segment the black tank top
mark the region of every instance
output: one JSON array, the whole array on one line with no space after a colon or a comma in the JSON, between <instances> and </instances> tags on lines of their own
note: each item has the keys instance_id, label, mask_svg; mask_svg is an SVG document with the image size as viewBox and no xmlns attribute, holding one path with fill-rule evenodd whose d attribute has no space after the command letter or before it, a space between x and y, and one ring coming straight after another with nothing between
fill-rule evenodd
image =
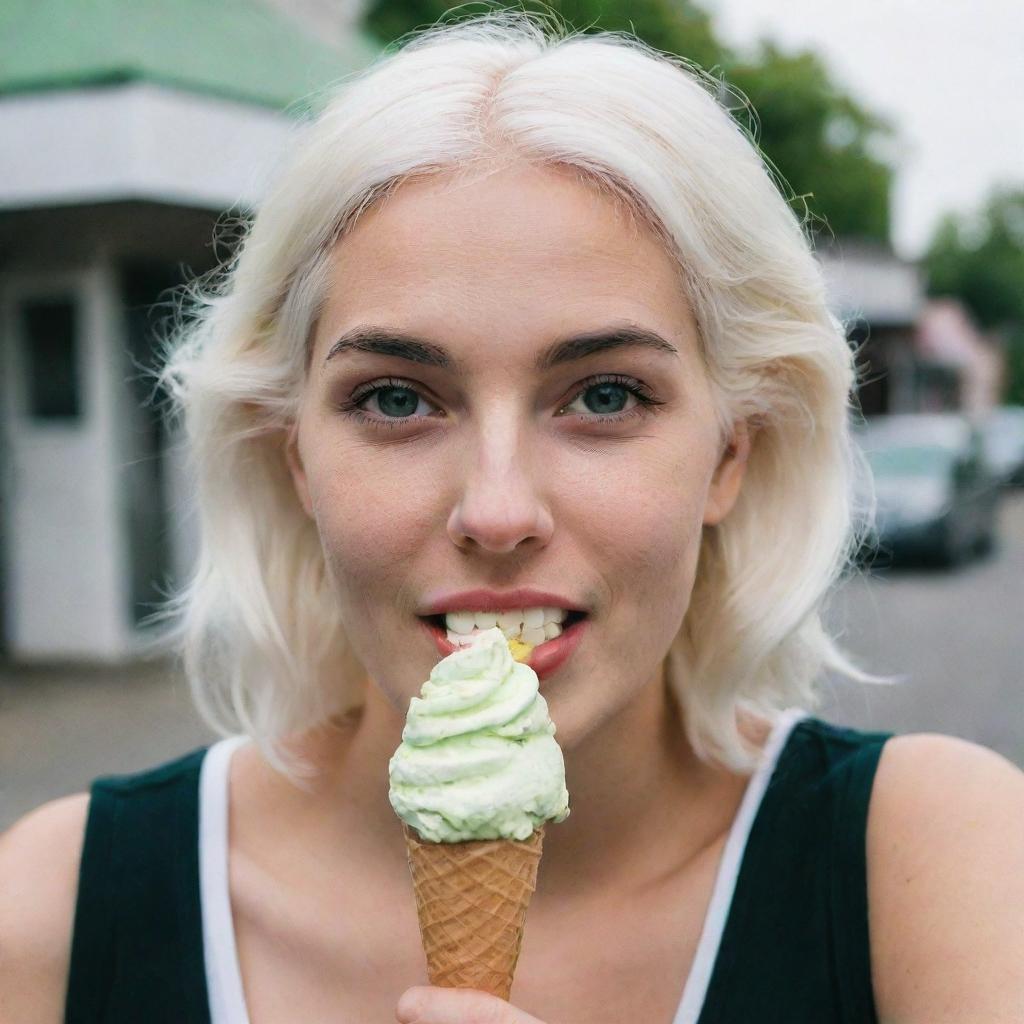
<instances>
[{"instance_id":1,"label":"black tank top","mask_svg":"<svg viewBox=\"0 0 1024 1024\"><path fill-rule=\"evenodd\" d=\"M871 979L866 874L866 824L872 785L882 746L891 734L858 732L808 717L794 726L777 762L750 831L698 1024L877 1024ZM65 1017L66 1024L211 1024L204 963L199 877L199 778L205 747L137 775L99 778L93 784L80 868Z\"/></svg>"}]
</instances>

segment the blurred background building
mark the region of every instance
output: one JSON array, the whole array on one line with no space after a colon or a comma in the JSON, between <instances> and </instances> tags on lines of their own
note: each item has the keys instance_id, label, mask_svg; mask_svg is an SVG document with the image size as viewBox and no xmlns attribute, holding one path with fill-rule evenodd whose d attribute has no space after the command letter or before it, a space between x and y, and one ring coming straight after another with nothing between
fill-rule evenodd
<instances>
[{"instance_id":1,"label":"blurred background building","mask_svg":"<svg viewBox=\"0 0 1024 1024\"><path fill-rule=\"evenodd\" d=\"M833 311L847 326L847 336L858 352L863 381L857 395L864 416L926 412L961 411L980 422L1001 403L1007 383L1005 341L997 332L982 333L962 301L952 297L929 298L925 271L918 263L901 259L885 246L854 241L824 246L819 250Z\"/></svg>"},{"instance_id":2,"label":"blurred background building","mask_svg":"<svg viewBox=\"0 0 1024 1024\"><path fill-rule=\"evenodd\" d=\"M140 623L192 563L194 548L187 481L175 438L167 435L149 370L157 363L170 288L215 265L214 226L221 214L250 212L314 92L371 61L380 46L355 24L356 5L138 0L10 0L0 13L0 242L0 650L12 661L130 658L142 637Z\"/></svg>"}]
</instances>

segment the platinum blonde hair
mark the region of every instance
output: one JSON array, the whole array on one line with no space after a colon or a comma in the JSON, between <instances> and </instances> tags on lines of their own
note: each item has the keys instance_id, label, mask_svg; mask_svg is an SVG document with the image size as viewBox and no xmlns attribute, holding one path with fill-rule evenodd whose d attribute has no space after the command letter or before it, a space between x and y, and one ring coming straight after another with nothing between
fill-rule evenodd
<instances>
[{"instance_id":1,"label":"platinum blonde hair","mask_svg":"<svg viewBox=\"0 0 1024 1024\"><path fill-rule=\"evenodd\" d=\"M740 497L724 522L704 530L691 605L667 656L667 678L684 713L688 738L700 757L748 772L756 760L736 724L745 712L771 720L786 706L816 707L816 676L826 667L863 682L887 682L858 669L822 627L823 602L846 569L873 515L873 498L858 506L869 472L849 429L855 361L843 329L827 308L822 274L799 221L774 184L759 153L722 103L723 85L680 58L661 53L625 33L583 35L518 12L498 12L422 31L335 89L265 199L234 257L214 281L194 288L192 309L173 337L161 377L183 419L196 479L200 550L194 574L161 615L174 624L163 639L179 650L201 716L220 734L247 733L277 768L297 780L310 767L288 754L281 740L360 705L366 676L351 650L332 592L316 527L300 507L286 467L284 445L303 387L311 335L322 308L331 248L365 211L407 180L443 172L476 175L516 160L568 169L632 211L673 253L697 322L724 445L737 418L758 427Z\"/></svg>"}]
</instances>

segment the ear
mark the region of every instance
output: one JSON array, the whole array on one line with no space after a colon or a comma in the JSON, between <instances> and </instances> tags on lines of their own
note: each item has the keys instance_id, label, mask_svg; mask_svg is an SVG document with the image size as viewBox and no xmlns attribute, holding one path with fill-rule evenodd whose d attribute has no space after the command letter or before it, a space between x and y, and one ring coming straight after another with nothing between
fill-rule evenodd
<instances>
[{"instance_id":1,"label":"ear","mask_svg":"<svg viewBox=\"0 0 1024 1024\"><path fill-rule=\"evenodd\" d=\"M706 502L703 523L708 526L720 524L732 509L739 495L756 429L751 427L747 420L740 420L734 423L733 434L723 451L720 461L713 475Z\"/></svg>"},{"instance_id":2,"label":"ear","mask_svg":"<svg viewBox=\"0 0 1024 1024\"><path fill-rule=\"evenodd\" d=\"M298 423L294 422L288 432L285 444L285 452L286 460L296 493L302 506L308 517L314 518L313 507L309 491L306 473L299 449L298 436Z\"/></svg>"}]
</instances>

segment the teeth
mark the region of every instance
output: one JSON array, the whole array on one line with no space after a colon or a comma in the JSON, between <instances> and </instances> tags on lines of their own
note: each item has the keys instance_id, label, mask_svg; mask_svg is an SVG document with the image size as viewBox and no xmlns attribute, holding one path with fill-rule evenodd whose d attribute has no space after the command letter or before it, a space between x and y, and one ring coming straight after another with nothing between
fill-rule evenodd
<instances>
[{"instance_id":1,"label":"teeth","mask_svg":"<svg viewBox=\"0 0 1024 1024\"><path fill-rule=\"evenodd\" d=\"M517 632L521 629L524 614L522 609L514 609L500 612L497 615L497 624L502 630L513 629Z\"/></svg>"},{"instance_id":2,"label":"teeth","mask_svg":"<svg viewBox=\"0 0 1024 1024\"><path fill-rule=\"evenodd\" d=\"M542 627L526 629L521 632L509 630L504 632L507 640L515 639L531 646L538 646L548 640L553 639L561 635L562 630L560 625L556 623L547 623ZM448 641L457 647L469 646L479 631L475 630L470 634L460 634L448 629L447 634Z\"/></svg>"},{"instance_id":3,"label":"teeth","mask_svg":"<svg viewBox=\"0 0 1024 1024\"><path fill-rule=\"evenodd\" d=\"M447 627L449 631L464 635L472 633L475 623L475 617L472 612L460 611L446 614L445 618Z\"/></svg>"},{"instance_id":4,"label":"teeth","mask_svg":"<svg viewBox=\"0 0 1024 1024\"><path fill-rule=\"evenodd\" d=\"M445 620L449 641L462 646L468 643L476 632L495 627L500 628L507 639L519 639L523 642L535 646L560 635L567 612L559 608L528 608L507 610L500 612L476 612L465 610L446 613Z\"/></svg>"},{"instance_id":5,"label":"teeth","mask_svg":"<svg viewBox=\"0 0 1024 1024\"><path fill-rule=\"evenodd\" d=\"M493 628L495 625L504 630L512 629L517 631L523 628L540 628L549 623L563 623L568 613L562 608L528 608L507 610L499 613L489 612L458 611L446 613L446 626L453 631L462 634L469 634L474 628L481 629Z\"/></svg>"},{"instance_id":6,"label":"teeth","mask_svg":"<svg viewBox=\"0 0 1024 1024\"><path fill-rule=\"evenodd\" d=\"M545 616L544 608L529 608L523 610L523 624L526 629L535 629L539 627L543 627Z\"/></svg>"}]
</instances>

